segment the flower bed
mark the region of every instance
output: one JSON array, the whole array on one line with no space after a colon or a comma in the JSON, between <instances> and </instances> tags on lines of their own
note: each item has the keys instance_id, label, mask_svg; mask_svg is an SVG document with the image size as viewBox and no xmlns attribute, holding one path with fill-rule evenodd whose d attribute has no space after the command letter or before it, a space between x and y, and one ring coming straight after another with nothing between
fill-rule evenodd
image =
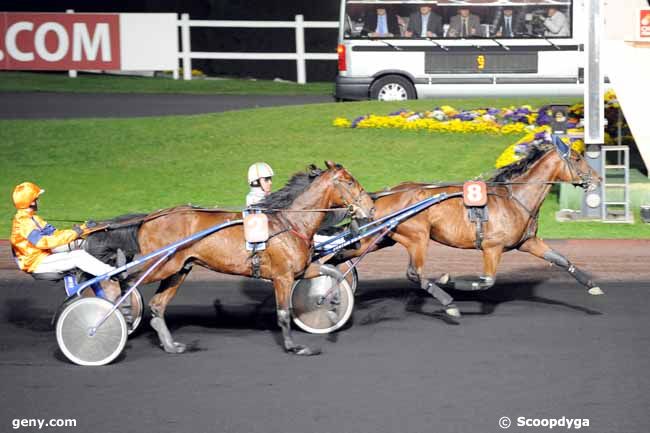
<instances>
[{"instance_id":1,"label":"flower bed","mask_svg":"<svg viewBox=\"0 0 650 433\"><path fill-rule=\"evenodd\" d=\"M551 114L550 107L546 106L536 110L529 105L519 107L493 108L484 108L469 110L458 110L450 106L441 106L430 111L418 112L400 110L384 116L369 114L351 120L341 117L334 119L333 123L335 127L358 129L375 128L379 129L383 128L398 129L408 131L422 131L438 133L459 133L507 135L525 135L506 149L496 160L495 167L499 168L513 163L525 156L530 146L550 141L550 132ZM580 136L583 130L581 121L584 111L583 103L570 106L568 119L569 135L562 139L578 152L583 153L586 146ZM606 108L612 110L620 108L615 95L611 90L605 94ZM612 141L610 135L606 134L606 141Z\"/></svg>"}]
</instances>

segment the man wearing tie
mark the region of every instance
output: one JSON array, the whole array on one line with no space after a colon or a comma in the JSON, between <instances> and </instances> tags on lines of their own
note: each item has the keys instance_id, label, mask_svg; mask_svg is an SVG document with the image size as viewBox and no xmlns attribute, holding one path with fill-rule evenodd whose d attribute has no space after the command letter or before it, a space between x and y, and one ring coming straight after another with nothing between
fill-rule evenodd
<instances>
[{"instance_id":1,"label":"man wearing tie","mask_svg":"<svg viewBox=\"0 0 650 433\"><path fill-rule=\"evenodd\" d=\"M459 10L459 14L451 18L447 37L458 37L465 38L480 36L480 19L477 15L471 14L468 8L463 7Z\"/></svg>"},{"instance_id":2,"label":"man wearing tie","mask_svg":"<svg viewBox=\"0 0 650 433\"><path fill-rule=\"evenodd\" d=\"M515 21L515 18L513 14L513 9L509 8L505 8L502 15L500 16L495 24L496 33L495 36L501 38L513 38L516 34L520 33L519 23Z\"/></svg>"},{"instance_id":3,"label":"man wearing tie","mask_svg":"<svg viewBox=\"0 0 650 433\"><path fill-rule=\"evenodd\" d=\"M419 7L419 12L410 15L408 26L404 36L409 37L420 37L425 38L442 37L443 33L442 20L440 16L433 12L431 6L425 5Z\"/></svg>"},{"instance_id":4,"label":"man wearing tie","mask_svg":"<svg viewBox=\"0 0 650 433\"><path fill-rule=\"evenodd\" d=\"M369 13L366 18L363 33L371 37L393 37L396 35L400 36L400 33L396 17L388 15L386 7L380 7L376 9L376 13Z\"/></svg>"}]
</instances>

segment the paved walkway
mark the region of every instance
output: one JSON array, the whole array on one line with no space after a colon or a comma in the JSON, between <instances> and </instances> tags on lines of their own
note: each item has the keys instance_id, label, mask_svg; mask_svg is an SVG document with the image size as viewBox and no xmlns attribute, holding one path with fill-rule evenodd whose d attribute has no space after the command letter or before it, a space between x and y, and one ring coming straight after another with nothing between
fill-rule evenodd
<instances>
[{"instance_id":1,"label":"paved walkway","mask_svg":"<svg viewBox=\"0 0 650 433\"><path fill-rule=\"evenodd\" d=\"M115 117L120 118L153 116L202 114L252 108L334 102L333 96L239 95L198 95L176 94L130 94L33 92L0 92L0 119L49 119Z\"/></svg>"}]
</instances>

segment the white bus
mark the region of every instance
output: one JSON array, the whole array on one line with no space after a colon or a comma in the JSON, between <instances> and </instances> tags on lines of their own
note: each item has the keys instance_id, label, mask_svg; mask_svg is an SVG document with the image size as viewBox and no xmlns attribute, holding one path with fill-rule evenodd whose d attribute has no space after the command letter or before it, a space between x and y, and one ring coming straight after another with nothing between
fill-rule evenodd
<instances>
[{"instance_id":1,"label":"white bus","mask_svg":"<svg viewBox=\"0 0 650 433\"><path fill-rule=\"evenodd\" d=\"M386 0L341 0L338 53L339 57L335 96L340 100L377 99L382 100L401 100L447 96L536 95L582 95L584 25L583 0L440 0L436 1Z\"/></svg>"}]
</instances>

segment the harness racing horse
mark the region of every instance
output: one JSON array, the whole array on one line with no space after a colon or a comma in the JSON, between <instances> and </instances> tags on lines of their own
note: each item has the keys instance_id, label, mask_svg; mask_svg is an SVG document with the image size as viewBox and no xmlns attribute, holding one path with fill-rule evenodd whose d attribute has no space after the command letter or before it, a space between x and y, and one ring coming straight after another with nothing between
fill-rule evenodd
<instances>
[{"instance_id":1,"label":"harness racing horse","mask_svg":"<svg viewBox=\"0 0 650 433\"><path fill-rule=\"evenodd\" d=\"M299 355L315 355L320 351L294 343L290 328L290 294L296 277L311 278L327 274L340 281L344 277L335 267L312 262L312 239L330 208L348 207L354 217L367 218L372 215L374 206L371 198L344 167L327 161L328 170L319 170L313 165L308 173L298 173L291 178L286 186L270 195L256 207L267 211L270 236L265 249L254 254L246 250L243 225L235 225L209 235L178 251L145 278L143 284L160 281L160 286L149 304L152 314L151 325L156 331L164 350L171 353L183 353L187 346L174 340L165 322L165 311L194 264L222 273L261 278L272 281L275 293L278 324L282 330L284 350ZM130 259L137 254L144 255L205 229L230 221L243 218L241 213L200 209L185 206L157 212L126 227L90 235L87 250L98 256L114 253L119 247ZM155 259L145 264L142 271L128 276L128 281L138 278Z\"/></svg>"},{"instance_id":2,"label":"harness racing horse","mask_svg":"<svg viewBox=\"0 0 650 433\"><path fill-rule=\"evenodd\" d=\"M482 234L470 219L462 197L463 186L442 186L407 182L375 195L376 219L440 193L456 194L456 196L432 206L398 225L395 230L379 243L372 245L373 239L363 239L359 248L345 251L335 258L334 262L344 261L362 254L368 246L371 251L399 243L407 249L410 260L407 272L407 277L433 296L443 305L448 316L460 317L460 312L453 302L453 298L442 289L451 288L461 290L487 290L495 284L497 266L503 253L515 249L527 252L565 269L593 295L604 293L593 282L587 274L575 266L565 257L552 249L537 237L537 221L540 208L552 185L557 182L569 182L587 189L595 187L600 180L599 176L588 164L584 158L563 143L557 141L553 144L535 146L525 158L501 169L488 182L487 212L490 219L482 225ZM454 280L446 273L434 283L424 277L423 272L426 252L429 239L451 247L470 249L480 248L483 253L483 275L476 281Z\"/></svg>"}]
</instances>

